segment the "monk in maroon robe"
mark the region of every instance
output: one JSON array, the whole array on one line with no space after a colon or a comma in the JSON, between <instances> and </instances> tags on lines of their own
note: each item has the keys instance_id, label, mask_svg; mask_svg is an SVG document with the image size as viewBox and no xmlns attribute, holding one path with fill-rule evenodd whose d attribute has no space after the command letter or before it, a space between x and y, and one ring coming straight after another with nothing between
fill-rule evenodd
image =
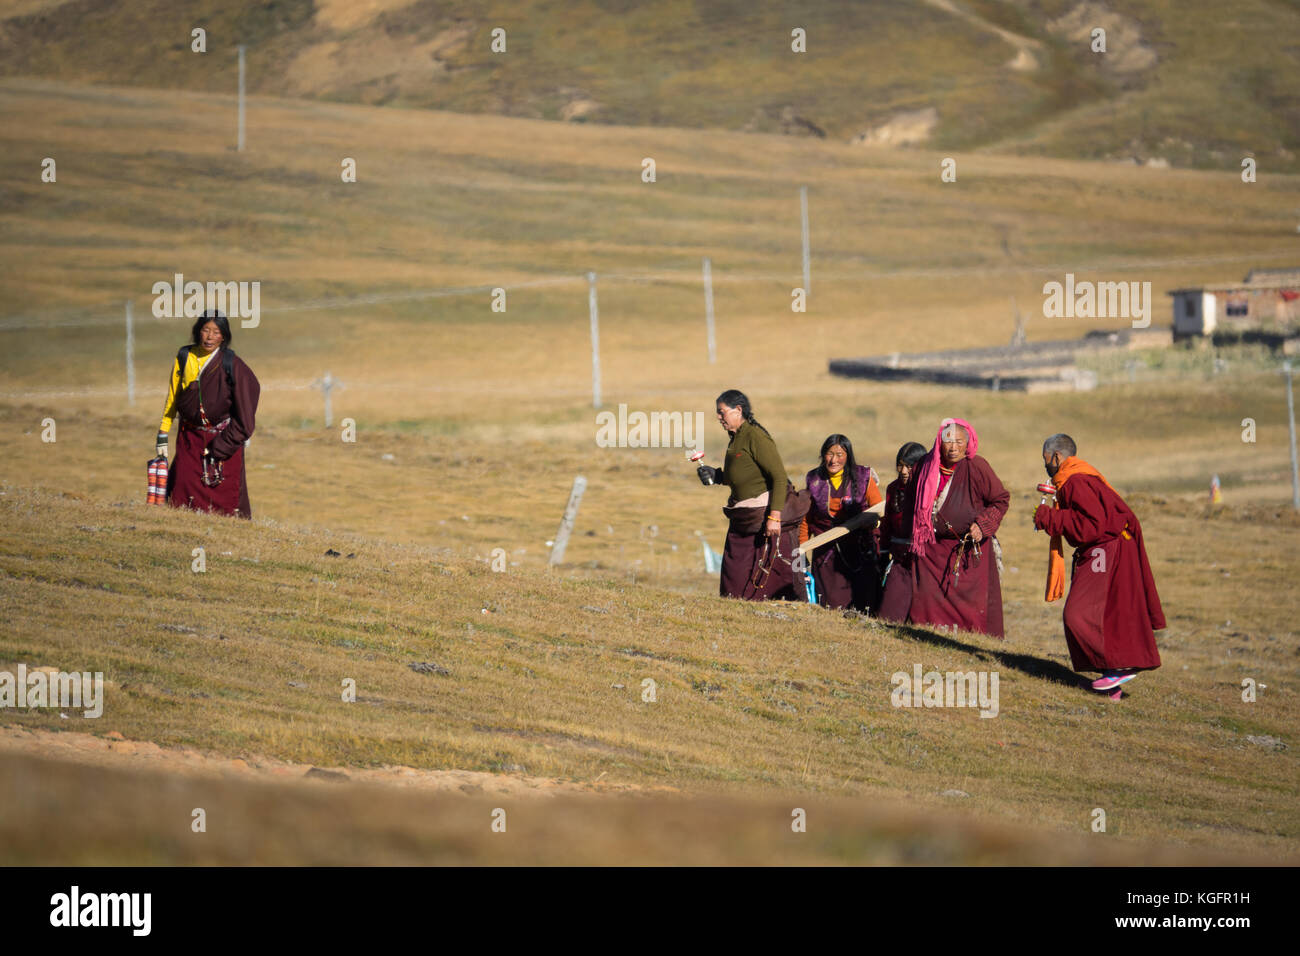
<instances>
[{"instance_id":1,"label":"monk in maroon robe","mask_svg":"<svg viewBox=\"0 0 1300 956\"><path fill-rule=\"evenodd\" d=\"M230 333L228 320L219 313L203 313L193 329L194 345L189 348L184 367L176 360L163 420L168 423L172 415L179 418L174 457L168 473L168 503L174 507L184 507L246 518L251 518L244 463L244 443L253 433L261 385L249 367L236 355L223 356L221 351L229 349ZM167 430L159 428L159 452L165 453Z\"/></svg>"},{"instance_id":2,"label":"monk in maroon robe","mask_svg":"<svg viewBox=\"0 0 1300 956\"><path fill-rule=\"evenodd\" d=\"M879 615L882 619L976 631L1000 637L1004 636L1000 580L1000 547L995 536L1011 497L986 460L975 454L979 440L973 426L961 419L943 420L934 445L907 485L903 514L913 533L906 562L894 562Z\"/></svg>"},{"instance_id":3,"label":"monk in maroon robe","mask_svg":"<svg viewBox=\"0 0 1300 956\"><path fill-rule=\"evenodd\" d=\"M1064 559L1061 547L1062 536L1074 549L1071 583L1063 614L1065 636L1075 671L1101 671L1092 688L1115 693L1141 670L1158 668L1161 663L1153 632L1167 626L1145 550L1141 527L1134 513L1100 473L1077 456L1075 443L1068 435L1057 434L1044 443L1044 463L1057 488L1054 505L1041 504L1033 517L1035 527L1052 535L1046 601L1058 600L1064 592Z\"/></svg>"}]
</instances>

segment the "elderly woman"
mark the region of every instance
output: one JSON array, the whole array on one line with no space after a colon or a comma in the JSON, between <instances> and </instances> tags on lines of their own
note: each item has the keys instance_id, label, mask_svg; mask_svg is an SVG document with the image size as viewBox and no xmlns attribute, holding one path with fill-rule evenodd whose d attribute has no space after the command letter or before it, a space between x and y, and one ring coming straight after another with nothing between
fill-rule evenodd
<instances>
[{"instance_id":1,"label":"elderly woman","mask_svg":"<svg viewBox=\"0 0 1300 956\"><path fill-rule=\"evenodd\" d=\"M852 443L843 434L831 434L822 444L819 466L806 474L806 484L810 499L808 514L800 526L799 544L868 511L880 514L885 506L873 469L856 463ZM813 552L809 563L815 578L818 601L823 606L834 609L854 608L865 613L874 613L880 598L878 552L875 536L870 529L863 527Z\"/></svg>"},{"instance_id":2,"label":"elderly woman","mask_svg":"<svg viewBox=\"0 0 1300 956\"><path fill-rule=\"evenodd\" d=\"M251 512L245 478L244 444L254 431L260 384L248 366L229 349L232 334L227 318L216 311L204 312L192 326L192 344L181 347L174 362L168 393L156 440L158 456L166 456L168 436L174 417L180 419L175 452L168 475L168 504L250 519Z\"/></svg>"},{"instance_id":3,"label":"elderly woman","mask_svg":"<svg viewBox=\"0 0 1300 956\"><path fill-rule=\"evenodd\" d=\"M972 425L960 419L946 418L942 423L934 445L918 466L907 486L902 512L903 521L912 528L907 567L896 565L889 577L880 616L887 619L976 631L1000 637L1004 636L1000 581L1000 549L995 536L1011 497L985 459L977 455L978 437Z\"/></svg>"},{"instance_id":4,"label":"elderly woman","mask_svg":"<svg viewBox=\"0 0 1300 956\"><path fill-rule=\"evenodd\" d=\"M724 512L730 521L721 564L720 595L758 601L776 597L798 598L803 586L796 579L790 562L798 545L798 527L807 509L807 492L794 493L771 433L755 420L749 398L734 388L719 395L716 402L717 419L730 436L723 469L700 465L698 472L702 484L725 484L732 492Z\"/></svg>"}]
</instances>

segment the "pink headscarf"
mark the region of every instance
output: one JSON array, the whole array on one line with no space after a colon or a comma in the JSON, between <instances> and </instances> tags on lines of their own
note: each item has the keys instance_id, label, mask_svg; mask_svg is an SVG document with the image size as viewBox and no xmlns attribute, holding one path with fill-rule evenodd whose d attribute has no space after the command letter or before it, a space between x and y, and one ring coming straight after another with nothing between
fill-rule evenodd
<instances>
[{"instance_id":1,"label":"pink headscarf","mask_svg":"<svg viewBox=\"0 0 1300 956\"><path fill-rule=\"evenodd\" d=\"M966 453L967 460L974 457L978 447L978 439L975 429L965 420L954 418L945 418L941 423L935 442L927 456L920 463L914 480L917 484L912 533L912 551L919 556L923 556L928 545L935 540L932 524L932 508L937 497L940 474L942 433L951 425L955 424L965 429L969 437Z\"/></svg>"}]
</instances>

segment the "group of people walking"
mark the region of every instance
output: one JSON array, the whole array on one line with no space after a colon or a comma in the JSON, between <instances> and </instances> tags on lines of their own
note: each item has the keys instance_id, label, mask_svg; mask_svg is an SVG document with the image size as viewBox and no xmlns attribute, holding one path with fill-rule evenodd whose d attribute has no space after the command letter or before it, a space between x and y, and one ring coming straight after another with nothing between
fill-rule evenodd
<instances>
[{"instance_id":1,"label":"group of people walking","mask_svg":"<svg viewBox=\"0 0 1300 956\"><path fill-rule=\"evenodd\" d=\"M730 437L723 466L699 466L700 481L730 489L725 511L729 524L721 566L720 595L751 600L795 599L811 592L827 608L852 608L891 622L931 625L1004 636L1001 590L1002 560L997 534L1011 496L982 456L975 427L962 419L944 418L931 448L909 441L896 453L896 478L881 491L878 473L856 459L851 439L838 433L827 436L801 490L791 483L772 435L755 418L748 396L730 389L716 398L716 416ZM1166 626L1136 516L1100 473L1079 458L1072 438L1058 433L1043 443L1044 467L1057 484L1053 504L1038 507L1033 524L1050 535L1046 600L1064 595L1063 539L1074 545L1072 584L1064 610L1065 634L1075 670L1102 672L1093 688L1113 692L1140 671L1161 665L1153 632ZM247 518L251 515L245 475L243 448L253 433L260 386L252 370L229 349L232 336L227 317L205 311L191 329L191 342L177 352L156 440L156 454L165 458L172 421L179 418L175 452L168 474L168 504ZM852 530L815 549L814 540L840 527Z\"/></svg>"},{"instance_id":2,"label":"group of people walking","mask_svg":"<svg viewBox=\"0 0 1300 956\"><path fill-rule=\"evenodd\" d=\"M729 525L721 565L720 595L751 600L802 599L809 592L826 608L854 609L892 622L930 625L1004 636L1001 590L1002 558L997 532L1010 504L1010 494L982 455L975 427L962 419L944 418L931 448L910 441L899 448L895 463L896 478L881 492L876 471L856 460L850 438L837 433L827 437L801 491L790 481L771 433L755 419L749 397L734 388L717 396L716 415L730 437L722 467L700 466L701 483L727 486L732 494L724 509ZM1113 692L1142 670L1160 666L1153 632L1166 626L1136 517L1102 475L1079 458L1072 438L1060 433L1044 442L1044 468L1056 484L1054 503L1037 508L1034 526L1050 535L1046 600L1053 602L1064 594L1063 537L1075 547L1071 591L1064 610L1065 632L1075 670L1102 672L1093 689ZM838 526L854 529L805 554L803 548L817 536ZM805 591L805 574L812 577L812 592Z\"/></svg>"}]
</instances>

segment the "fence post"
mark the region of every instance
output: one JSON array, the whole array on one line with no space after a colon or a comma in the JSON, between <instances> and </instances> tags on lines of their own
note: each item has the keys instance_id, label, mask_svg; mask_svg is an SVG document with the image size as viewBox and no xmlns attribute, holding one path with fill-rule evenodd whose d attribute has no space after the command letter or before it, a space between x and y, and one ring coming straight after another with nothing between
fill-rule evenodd
<instances>
[{"instance_id":1,"label":"fence post","mask_svg":"<svg viewBox=\"0 0 1300 956\"><path fill-rule=\"evenodd\" d=\"M1297 444L1292 382L1292 368L1290 360L1285 360L1283 366L1286 377L1287 401L1289 428L1290 450L1292 473L1293 508L1300 511L1300 468L1297 457Z\"/></svg>"},{"instance_id":2,"label":"fence post","mask_svg":"<svg viewBox=\"0 0 1300 956\"><path fill-rule=\"evenodd\" d=\"M326 428L332 427L332 391L336 388L342 388L342 383L332 377L330 372L326 371L322 379L313 382L311 388L320 387L324 397L324 424Z\"/></svg>"},{"instance_id":3,"label":"fence post","mask_svg":"<svg viewBox=\"0 0 1300 956\"><path fill-rule=\"evenodd\" d=\"M126 343L125 347L126 355L127 391L128 406L134 406L135 377L133 355L134 343L132 302L127 299L125 311L126 333Z\"/></svg>"},{"instance_id":4,"label":"fence post","mask_svg":"<svg viewBox=\"0 0 1300 956\"><path fill-rule=\"evenodd\" d=\"M802 259L803 285L805 298L810 297L810 248L809 219L807 197L807 186L800 186L800 195L802 236Z\"/></svg>"},{"instance_id":5,"label":"fence post","mask_svg":"<svg viewBox=\"0 0 1300 956\"><path fill-rule=\"evenodd\" d=\"M599 357L599 336L596 276L595 272L589 272L587 276L589 284L589 305L592 355L592 374L593 408L600 408L602 403L601 398L600 364Z\"/></svg>"},{"instance_id":6,"label":"fence post","mask_svg":"<svg viewBox=\"0 0 1300 956\"><path fill-rule=\"evenodd\" d=\"M716 355L713 294L711 274L711 260L706 256L703 260L703 278L705 297L708 360L710 364L715 363Z\"/></svg>"},{"instance_id":7,"label":"fence post","mask_svg":"<svg viewBox=\"0 0 1300 956\"><path fill-rule=\"evenodd\" d=\"M245 45L238 45L238 123L237 150L243 152L245 147Z\"/></svg>"},{"instance_id":8,"label":"fence post","mask_svg":"<svg viewBox=\"0 0 1300 956\"><path fill-rule=\"evenodd\" d=\"M580 475L575 477L570 497L566 506L560 526L556 534L548 564L554 567L562 562L569 538L574 526L581 499L585 491L587 483L585 477Z\"/></svg>"}]
</instances>

